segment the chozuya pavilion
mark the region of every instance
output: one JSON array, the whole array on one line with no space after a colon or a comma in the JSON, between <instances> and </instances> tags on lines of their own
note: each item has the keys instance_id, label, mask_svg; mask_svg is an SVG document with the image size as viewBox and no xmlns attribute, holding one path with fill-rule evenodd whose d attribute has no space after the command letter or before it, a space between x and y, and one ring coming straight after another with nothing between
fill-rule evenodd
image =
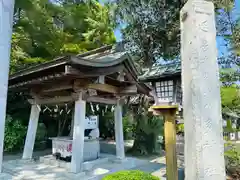
<instances>
[{"instance_id":1,"label":"chozuya pavilion","mask_svg":"<svg viewBox=\"0 0 240 180\"><path fill-rule=\"evenodd\" d=\"M116 148L116 158L121 160L125 159L122 118L122 107L125 97L138 94L144 94L149 95L151 89L146 84L137 82L137 77L138 73L128 54L119 50L119 46L104 46L104 47L74 56L64 56L49 62L25 69L13 74L9 78L9 90L25 92L29 97L28 101L31 103L31 112L22 159L31 159L32 157L39 116L41 109L41 105L60 104L74 102L75 104L74 112L73 135L65 140L72 143L71 152L71 156L70 171L74 173L78 173L83 171L83 162L90 159L93 160L95 156L86 157L86 152L93 154L98 154L99 148L98 133L95 133L96 136L90 140L84 136L85 124L90 124L86 122L85 116L86 102L109 104L115 105L115 126ZM88 129L96 129L94 125ZM93 117L94 124L96 123Z\"/></svg>"}]
</instances>

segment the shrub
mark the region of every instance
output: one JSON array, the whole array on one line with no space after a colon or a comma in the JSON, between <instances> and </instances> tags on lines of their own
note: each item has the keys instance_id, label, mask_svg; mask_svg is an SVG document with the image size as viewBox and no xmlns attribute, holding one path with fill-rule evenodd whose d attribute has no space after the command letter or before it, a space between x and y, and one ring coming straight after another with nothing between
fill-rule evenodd
<instances>
[{"instance_id":1,"label":"shrub","mask_svg":"<svg viewBox=\"0 0 240 180\"><path fill-rule=\"evenodd\" d=\"M27 131L27 127L23 125L21 120L16 119L14 120L11 116L7 115L6 119L5 128L4 149L4 151L11 152L11 151L20 150L22 149L24 145L24 141Z\"/></svg>"},{"instance_id":2,"label":"shrub","mask_svg":"<svg viewBox=\"0 0 240 180\"><path fill-rule=\"evenodd\" d=\"M225 146L226 150L224 154L225 155L226 165L226 170L228 174L229 175L236 179L239 179L240 177L240 151L239 146L238 148L236 144L228 143Z\"/></svg>"},{"instance_id":3,"label":"shrub","mask_svg":"<svg viewBox=\"0 0 240 180\"><path fill-rule=\"evenodd\" d=\"M104 180L160 180L159 178L151 175L151 174L136 170L132 171L119 171L119 172L108 175L107 176L102 179Z\"/></svg>"},{"instance_id":4,"label":"shrub","mask_svg":"<svg viewBox=\"0 0 240 180\"><path fill-rule=\"evenodd\" d=\"M224 146L226 146L226 150L224 154L226 159L227 159L227 165L232 166L236 166L240 167L240 149L236 147L238 146L236 144L228 143Z\"/></svg>"}]
</instances>

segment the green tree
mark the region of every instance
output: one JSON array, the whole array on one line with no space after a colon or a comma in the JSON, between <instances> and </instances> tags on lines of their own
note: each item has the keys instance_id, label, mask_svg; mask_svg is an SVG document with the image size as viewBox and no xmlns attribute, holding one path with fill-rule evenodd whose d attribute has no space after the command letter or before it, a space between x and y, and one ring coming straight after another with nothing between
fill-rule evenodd
<instances>
[{"instance_id":1,"label":"green tree","mask_svg":"<svg viewBox=\"0 0 240 180\"><path fill-rule=\"evenodd\" d=\"M115 25L111 19L110 13L111 7L109 4L105 4L105 6L99 5L101 4L97 2L93 2L89 10L88 15L85 21L86 22L88 27L87 31L83 35L86 41L86 42L94 44L97 46L102 46L106 44L112 44L116 41L115 36L113 30L115 27Z\"/></svg>"},{"instance_id":2,"label":"green tree","mask_svg":"<svg viewBox=\"0 0 240 180\"><path fill-rule=\"evenodd\" d=\"M58 56L81 53L108 44L113 44L115 41L115 37L113 33L114 25L111 20L110 9L109 5L102 6L97 0L82 1L76 2L72 0L16 0L14 12L14 18L11 55L11 73L15 72L23 68L40 63L52 60ZM22 93L8 92L8 106L7 111L13 118L12 122L16 119L21 119L25 128L28 123L30 111L30 104L26 101L27 97ZM51 119L50 115L45 113L43 118L41 120L47 125L48 135L55 129L47 122L43 119ZM60 126L65 127L67 117L62 117L58 112L56 119L62 119ZM59 134L65 133L66 128L59 130ZM51 123L55 125L53 120Z\"/></svg>"},{"instance_id":3,"label":"green tree","mask_svg":"<svg viewBox=\"0 0 240 180\"><path fill-rule=\"evenodd\" d=\"M19 66L22 68L33 64L51 60L56 57L67 54L76 54L99 47L105 44L111 44L115 42L115 37L113 33L114 27L110 20L110 6L108 5L104 6L94 0L77 3L73 1L58 1L60 2L45 0L35 0L31 1L17 0L15 7L13 35L13 41L11 71L17 70Z\"/></svg>"},{"instance_id":4,"label":"green tree","mask_svg":"<svg viewBox=\"0 0 240 180\"><path fill-rule=\"evenodd\" d=\"M240 127L240 123L239 119L240 115L240 93L239 88L237 85L233 85L231 86L226 86L221 88L221 92L222 110L223 118L226 119L230 120L234 120L238 119L237 123L237 127L235 128L239 129Z\"/></svg>"},{"instance_id":5,"label":"green tree","mask_svg":"<svg viewBox=\"0 0 240 180\"><path fill-rule=\"evenodd\" d=\"M137 106L135 105L128 104L128 111L133 113L134 125L134 142L133 146L131 150L132 153L140 155L151 154L157 152L156 145L158 136L163 134L163 118L161 117L154 116L148 109L150 105L148 96L143 95L139 97L139 103Z\"/></svg>"},{"instance_id":6,"label":"green tree","mask_svg":"<svg viewBox=\"0 0 240 180\"><path fill-rule=\"evenodd\" d=\"M179 25L180 24L179 19L180 9L183 5L183 1L172 1L174 0L166 1L162 0L160 1L152 0L154 1L139 0L117 0L115 6L115 18L117 23L121 23L127 26L122 30L123 34L123 38L126 43L126 45L132 54L138 56L140 60L140 63L150 67L160 58L162 58L166 60L175 58L179 53L180 46Z\"/></svg>"},{"instance_id":7,"label":"green tree","mask_svg":"<svg viewBox=\"0 0 240 180\"><path fill-rule=\"evenodd\" d=\"M224 43L225 47L228 51L222 55L219 59L219 63L222 67L221 72L221 80L224 86L230 86L240 80L240 76L239 67L240 63L239 58L240 45L239 47L240 41L240 27L239 25L240 21L239 16L237 13L236 4L233 4L227 8L223 9L217 11L217 28L218 36L219 36L225 39Z\"/></svg>"},{"instance_id":8,"label":"green tree","mask_svg":"<svg viewBox=\"0 0 240 180\"><path fill-rule=\"evenodd\" d=\"M152 1L144 0L116 0L114 3L115 21L120 25L125 26L122 30L124 42L127 50L137 59L136 62L140 67L150 67L155 63L164 60L174 60L179 59L180 51L180 11L186 1L162 0L150 0ZM143 108L141 105L145 103L143 99L140 102L139 109L134 112L137 123L137 131L142 132L137 134L133 149L145 150L149 146L141 142L143 137L147 137L144 131L148 129L149 125L144 123L148 118L147 113L147 107ZM226 13L230 12L234 5L234 0L214 0L217 15L219 22L222 21L223 17L220 13L222 11ZM230 82L228 78L230 74L225 74L224 78L226 79L226 84ZM218 32L222 26L218 26ZM140 125L144 124L144 126Z\"/></svg>"},{"instance_id":9,"label":"green tree","mask_svg":"<svg viewBox=\"0 0 240 180\"><path fill-rule=\"evenodd\" d=\"M114 0L115 8L115 21L119 24L123 24L126 26L122 29L123 35L123 40L125 41L127 48L133 55L138 57L140 63L146 66L151 67L153 63L154 63L160 60L172 60L179 59L180 51L180 21L179 23L180 15L180 11L184 4L185 4L186 0L181 1L169 0L150 0L152 1L144 0ZM214 0L216 11L217 12L219 8L225 11L230 11L234 4L234 0Z\"/></svg>"}]
</instances>

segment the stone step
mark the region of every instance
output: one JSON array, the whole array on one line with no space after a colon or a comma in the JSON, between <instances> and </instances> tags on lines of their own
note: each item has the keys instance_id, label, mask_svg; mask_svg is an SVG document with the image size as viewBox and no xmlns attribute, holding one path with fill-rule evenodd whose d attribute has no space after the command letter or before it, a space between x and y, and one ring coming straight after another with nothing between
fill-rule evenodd
<instances>
[{"instance_id":1,"label":"stone step","mask_svg":"<svg viewBox=\"0 0 240 180\"><path fill-rule=\"evenodd\" d=\"M51 155L47 155L47 156L40 157L39 161L41 162L39 163L45 163L43 164L55 166L67 169L69 172L70 170L71 163L70 162L66 162L61 160L56 160L56 158ZM91 161L87 161L83 163L83 171L88 171L92 170L94 166L101 164L106 163L108 162L108 158L104 157L103 158L99 157L101 158Z\"/></svg>"}]
</instances>

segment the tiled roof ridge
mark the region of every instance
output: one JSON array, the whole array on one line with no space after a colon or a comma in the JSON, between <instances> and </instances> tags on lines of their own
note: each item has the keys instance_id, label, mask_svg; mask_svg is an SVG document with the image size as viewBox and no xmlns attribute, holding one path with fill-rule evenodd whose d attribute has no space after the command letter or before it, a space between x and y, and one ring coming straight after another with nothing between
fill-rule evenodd
<instances>
[{"instance_id":1,"label":"tiled roof ridge","mask_svg":"<svg viewBox=\"0 0 240 180\"><path fill-rule=\"evenodd\" d=\"M140 77L139 75L139 79L144 79L152 77L163 76L174 74L179 72L180 70L181 72L181 62L179 61L176 61L172 62L164 64L160 64L153 66L150 68L144 68L146 69L142 71L144 72Z\"/></svg>"},{"instance_id":2,"label":"tiled roof ridge","mask_svg":"<svg viewBox=\"0 0 240 180\"><path fill-rule=\"evenodd\" d=\"M151 70L161 67L168 66L177 65L181 65L181 61L172 61L174 62L169 62L165 64L155 64L151 67L145 68L147 67L143 68L144 71Z\"/></svg>"},{"instance_id":3,"label":"tiled roof ridge","mask_svg":"<svg viewBox=\"0 0 240 180\"><path fill-rule=\"evenodd\" d=\"M156 67L157 69L157 67L166 66L176 65L180 65L181 63L181 61L173 61L169 62L165 64L157 64L154 66L152 67Z\"/></svg>"}]
</instances>

